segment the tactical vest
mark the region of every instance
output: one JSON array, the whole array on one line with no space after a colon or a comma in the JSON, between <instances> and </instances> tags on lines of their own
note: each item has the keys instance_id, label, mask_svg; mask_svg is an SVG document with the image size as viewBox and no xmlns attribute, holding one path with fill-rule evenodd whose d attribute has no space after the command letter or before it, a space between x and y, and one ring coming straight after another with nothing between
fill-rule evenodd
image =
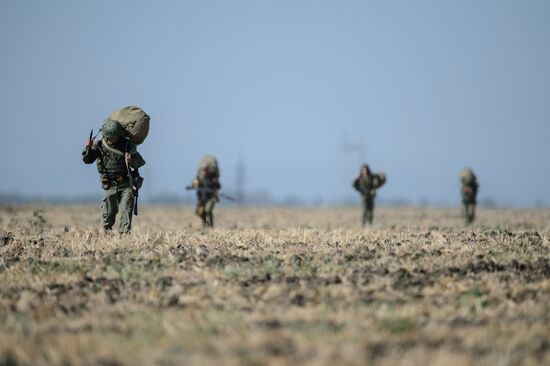
<instances>
[{"instance_id":1,"label":"tactical vest","mask_svg":"<svg viewBox=\"0 0 550 366\"><path fill-rule=\"evenodd\" d=\"M373 191L374 187L373 176L369 175L365 176L363 176L359 178L358 185L358 187L361 193L368 196L372 196L373 194L372 189Z\"/></svg>"},{"instance_id":2,"label":"tactical vest","mask_svg":"<svg viewBox=\"0 0 550 366\"><path fill-rule=\"evenodd\" d=\"M98 157L96 161L97 168L103 182L108 181L107 175L114 181L118 177L127 177L127 169L124 156L124 151L126 147L126 142L119 143L114 146L108 146L105 141L99 141L98 146L102 159ZM129 148L133 148L133 146L129 146ZM105 169L107 173L106 175Z\"/></svg>"},{"instance_id":3,"label":"tactical vest","mask_svg":"<svg viewBox=\"0 0 550 366\"><path fill-rule=\"evenodd\" d=\"M205 200L215 196L217 191L220 187L220 185L216 178L211 176L202 177L198 175L196 178L199 182L199 188L197 191L197 195L200 200Z\"/></svg>"}]
</instances>

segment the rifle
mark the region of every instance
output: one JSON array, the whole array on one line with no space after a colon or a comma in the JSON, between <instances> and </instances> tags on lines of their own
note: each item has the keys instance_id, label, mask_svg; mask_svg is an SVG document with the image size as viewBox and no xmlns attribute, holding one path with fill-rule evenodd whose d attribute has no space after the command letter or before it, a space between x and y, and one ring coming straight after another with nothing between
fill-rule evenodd
<instances>
[{"instance_id":1,"label":"rifle","mask_svg":"<svg viewBox=\"0 0 550 366\"><path fill-rule=\"evenodd\" d=\"M134 183L134 186L132 187L134 200L133 210L133 214L137 216L138 214L138 204L139 190L138 185L140 188L143 181L143 179L139 174L138 169L136 169L132 172L137 175L135 179L133 179Z\"/></svg>"},{"instance_id":2,"label":"rifle","mask_svg":"<svg viewBox=\"0 0 550 366\"><path fill-rule=\"evenodd\" d=\"M89 136L89 140L93 142L94 138L93 137L93 130L92 128ZM91 146L88 146L86 149L86 154L89 154Z\"/></svg>"},{"instance_id":3,"label":"rifle","mask_svg":"<svg viewBox=\"0 0 550 366\"><path fill-rule=\"evenodd\" d=\"M129 182L132 189L133 199L134 200L133 204L133 208L132 212L136 217L138 214L138 205L139 189L142 185L143 179L139 174L138 168L132 171L127 161L125 159L125 164L126 164ZM126 154L128 150L128 140L126 141L125 154ZM134 173L137 176L134 180Z\"/></svg>"},{"instance_id":4,"label":"rifle","mask_svg":"<svg viewBox=\"0 0 550 366\"><path fill-rule=\"evenodd\" d=\"M214 189L206 188L202 187L186 186L186 190L195 190L198 192L212 193L217 195L221 198L231 201L235 201L235 198L229 195L225 194L221 192L216 192L218 191Z\"/></svg>"}]
</instances>

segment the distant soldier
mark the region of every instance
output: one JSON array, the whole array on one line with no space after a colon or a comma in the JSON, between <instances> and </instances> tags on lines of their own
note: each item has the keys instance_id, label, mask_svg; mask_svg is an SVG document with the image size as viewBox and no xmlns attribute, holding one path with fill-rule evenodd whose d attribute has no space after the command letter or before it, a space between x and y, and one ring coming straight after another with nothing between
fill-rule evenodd
<instances>
[{"instance_id":1,"label":"distant soldier","mask_svg":"<svg viewBox=\"0 0 550 366\"><path fill-rule=\"evenodd\" d=\"M385 183L385 175L381 173L372 174L368 164L363 164L361 167L359 176L353 181L353 187L361 194L362 198L363 211L362 220L362 224L364 227L366 223L372 224L374 207L374 201L376 194L376 190Z\"/></svg>"},{"instance_id":2,"label":"distant soldier","mask_svg":"<svg viewBox=\"0 0 550 366\"><path fill-rule=\"evenodd\" d=\"M477 179L471 168L466 168L461 171L460 175L461 185L461 191L463 207L463 213L465 220L466 224L470 224L474 221L475 215L476 198L478 191L478 187Z\"/></svg>"},{"instance_id":3,"label":"distant soldier","mask_svg":"<svg viewBox=\"0 0 550 366\"><path fill-rule=\"evenodd\" d=\"M218 164L216 158L212 156L204 156L199 163L199 167L196 178L193 180L192 187L197 191L197 204L195 212L202 220L203 226L208 227L213 227L214 225L213 211L215 204L219 201L218 192L221 188L221 185L219 181L219 173Z\"/></svg>"},{"instance_id":4,"label":"distant soldier","mask_svg":"<svg viewBox=\"0 0 550 366\"><path fill-rule=\"evenodd\" d=\"M108 120L103 124L102 131L103 139L99 141L87 140L82 154L83 162L89 164L96 162L104 194L101 206L102 214L102 222L105 233L109 233L114 224L117 212L120 212L119 234L125 234L130 232L133 212L134 195L132 184L139 189L143 179L139 176L138 169L146 163L137 151L135 144L125 137L125 130L118 121Z\"/></svg>"}]
</instances>

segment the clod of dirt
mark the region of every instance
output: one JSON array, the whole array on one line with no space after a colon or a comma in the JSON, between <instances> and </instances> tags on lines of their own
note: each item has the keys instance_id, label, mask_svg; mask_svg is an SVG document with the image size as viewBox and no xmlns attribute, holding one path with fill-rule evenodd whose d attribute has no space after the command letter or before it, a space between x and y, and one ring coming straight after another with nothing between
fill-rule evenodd
<instances>
[{"instance_id":1,"label":"clod of dirt","mask_svg":"<svg viewBox=\"0 0 550 366\"><path fill-rule=\"evenodd\" d=\"M336 284L341 284L342 282L340 276L336 275L325 279L324 283L325 285L326 286Z\"/></svg>"},{"instance_id":2,"label":"clod of dirt","mask_svg":"<svg viewBox=\"0 0 550 366\"><path fill-rule=\"evenodd\" d=\"M178 262L179 262L183 261L187 256L189 252L189 251L185 244L181 243L175 247L170 250L171 254L178 258Z\"/></svg>"},{"instance_id":3,"label":"clod of dirt","mask_svg":"<svg viewBox=\"0 0 550 366\"><path fill-rule=\"evenodd\" d=\"M11 232L1 231L0 232L0 245L6 245L12 242L13 240L13 235Z\"/></svg>"},{"instance_id":4,"label":"clod of dirt","mask_svg":"<svg viewBox=\"0 0 550 366\"><path fill-rule=\"evenodd\" d=\"M209 252L208 247L205 245L203 244L196 247L195 248L195 252L196 254L200 259L204 261L208 256Z\"/></svg>"},{"instance_id":5,"label":"clod of dirt","mask_svg":"<svg viewBox=\"0 0 550 366\"><path fill-rule=\"evenodd\" d=\"M21 313L27 312L33 308L35 303L37 299L37 295L34 293L30 291L24 291L22 292L21 292L20 296L15 306L17 311Z\"/></svg>"},{"instance_id":6,"label":"clod of dirt","mask_svg":"<svg viewBox=\"0 0 550 366\"><path fill-rule=\"evenodd\" d=\"M171 287L173 283L173 278L170 276L166 276L159 278L156 282L156 286L160 288L161 291L163 291L167 288Z\"/></svg>"},{"instance_id":7,"label":"clod of dirt","mask_svg":"<svg viewBox=\"0 0 550 366\"><path fill-rule=\"evenodd\" d=\"M306 301L306 299L304 295L299 293L300 294L296 294L291 300L291 304L302 307L305 305Z\"/></svg>"},{"instance_id":8,"label":"clod of dirt","mask_svg":"<svg viewBox=\"0 0 550 366\"><path fill-rule=\"evenodd\" d=\"M281 327L282 327L282 323L277 319L266 319L268 320L263 320L258 322L258 324L260 327L264 327L270 329L277 329Z\"/></svg>"}]
</instances>

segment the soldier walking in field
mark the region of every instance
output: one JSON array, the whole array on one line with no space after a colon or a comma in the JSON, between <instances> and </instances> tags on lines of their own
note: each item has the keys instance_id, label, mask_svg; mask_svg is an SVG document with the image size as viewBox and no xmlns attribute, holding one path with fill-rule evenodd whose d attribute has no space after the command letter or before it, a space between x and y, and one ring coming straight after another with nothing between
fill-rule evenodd
<instances>
[{"instance_id":1,"label":"soldier walking in field","mask_svg":"<svg viewBox=\"0 0 550 366\"><path fill-rule=\"evenodd\" d=\"M213 211L215 204L219 201L218 192L221 188L221 185L219 181L219 173L218 164L216 158L212 156L204 156L200 162L196 177L193 181L190 189L195 189L197 194L197 204L195 212L201 219L204 227L213 227L214 225Z\"/></svg>"},{"instance_id":2,"label":"soldier walking in field","mask_svg":"<svg viewBox=\"0 0 550 366\"><path fill-rule=\"evenodd\" d=\"M363 164L360 169L360 174L353 182L353 187L361 194L362 198L363 213L362 218L362 225L368 224L372 224L374 207L374 201L376 194L376 190L385 183L385 174L380 172L378 173L372 174L368 164Z\"/></svg>"},{"instance_id":3,"label":"soldier walking in field","mask_svg":"<svg viewBox=\"0 0 550 366\"><path fill-rule=\"evenodd\" d=\"M460 175L461 185L461 192L463 207L463 214L465 221L467 225L471 224L474 220L475 214L476 199L478 191L478 186L477 179L472 169L466 168L461 171Z\"/></svg>"},{"instance_id":4,"label":"soldier walking in field","mask_svg":"<svg viewBox=\"0 0 550 366\"><path fill-rule=\"evenodd\" d=\"M118 121L108 120L103 124L102 131L103 139L95 142L91 139L87 139L82 156L83 162L89 164L96 162L104 195L101 206L103 228L106 233L110 232L115 222L116 214L120 212L119 234L125 234L130 233L134 206L134 187L139 189L143 180L139 175L138 168L142 167L145 163L141 155L137 152L135 144L126 136L126 131Z\"/></svg>"}]
</instances>

